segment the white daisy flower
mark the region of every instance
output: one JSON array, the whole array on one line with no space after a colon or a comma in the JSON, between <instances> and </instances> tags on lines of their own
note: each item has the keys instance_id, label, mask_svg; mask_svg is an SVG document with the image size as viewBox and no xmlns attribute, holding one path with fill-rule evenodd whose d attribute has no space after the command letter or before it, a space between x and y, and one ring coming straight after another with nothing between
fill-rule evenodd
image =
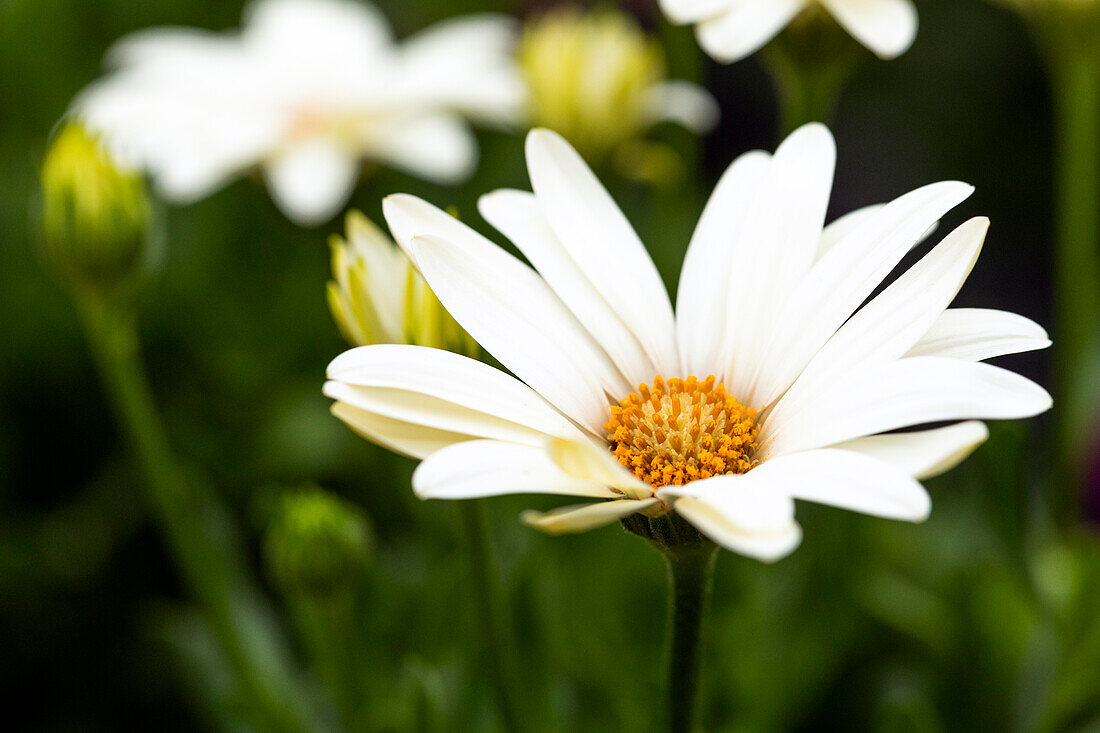
<instances>
[{"instance_id":1,"label":"white daisy flower","mask_svg":"<svg viewBox=\"0 0 1100 733\"><path fill-rule=\"evenodd\" d=\"M524 84L511 55L516 33L515 22L502 16L469 16L437 24L396 45L385 18L370 4L345 0L259 0L247 8L242 31L228 35L195 29L154 28L124 38L107 54L112 73L83 92L74 103L74 112L101 134L118 157L150 172L162 196L186 204L208 195L245 170L259 165L276 204L296 223L311 224L328 220L345 205L358 178L361 160L385 164L434 181L453 184L471 174L477 159L476 143L465 117L496 124L512 121L524 111Z\"/></svg>"},{"instance_id":2,"label":"white daisy flower","mask_svg":"<svg viewBox=\"0 0 1100 733\"><path fill-rule=\"evenodd\" d=\"M802 12L819 7L826 11L857 40L880 57L888 59L901 55L913 44L918 26L916 9L911 0L660 0L660 6L670 21L679 24L695 24L697 37L704 50L718 61L729 63L747 57L767 44Z\"/></svg>"},{"instance_id":3,"label":"white daisy flower","mask_svg":"<svg viewBox=\"0 0 1100 733\"><path fill-rule=\"evenodd\" d=\"M413 346L367 346L348 351L330 364L324 393L336 401L332 412L365 437L423 461L413 475L413 488L420 497L460 499L517 493L562 494L604 501L527 516L527 522L551 532L578 532L640 512L656 515L674 511L723 547L767 561L786 555L801 542L793 500L802 499L899 520L922 521L930 512L930 498L918 480L951 469L987 437L982 420L1032 417L1052 406L1048 392L1023 377L979 360L1049 346L1045 330L1024 317L993 310L947 308L975 263L989 222L979 217L962 225L899 278L862 306L926 230L973 191L958 181L933 184L823 226L835 164L835 143L826 127L814 123L796 131L771 155L756 150L739 157L722 176L693 235L682 270L675 313L655 267L631 225L577 153L556 133L535 129L527 138L527 162L534 193L503 189L480 199L480 213L524 254L534 269L442 211L410 195L387 197L383 209L392 232L454 319L513 375L453 353ZM898 429L938 423L952 424L899 434Z\"/></svg>"}]
</instances>

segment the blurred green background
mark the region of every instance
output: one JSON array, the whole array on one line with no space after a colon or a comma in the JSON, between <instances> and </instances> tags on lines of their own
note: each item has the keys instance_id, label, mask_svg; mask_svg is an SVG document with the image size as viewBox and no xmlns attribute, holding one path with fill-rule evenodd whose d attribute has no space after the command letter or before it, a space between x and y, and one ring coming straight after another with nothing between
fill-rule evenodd
<instances>
[{"instance_id":1,"label":"blurred green background","mask_svg":"<svg viewBox=\"0 0 1100 733\"><path fill-rule=\"evenodd\" d=\"M340 219L308 231L289 224L254 181L243 180L187 209L162 206L164 248L141 303L145 356L173 443L185 462L203 467L243 530L244 548L284 647L272 662L288 669L303 705L322 729L336 704L326 684L324 633L334 635L367 710L362 727L372 730L502 730L485 670L455 505L415 500L408 486L412 464L360 440L331 416L320 390L326 363L344 348L325 306L329 234L343 229ZM105 48L124 33L155 24L235 28L243 3L218 0L1 0L0 10L0 685L19 726L34 730L238 729L244 719L223 663L184 591L143 500L140 479L105 402L70 301L41 266L34 219L37 173L51 130L76 92L99 75ZM1100 730L1100 553L1090 520L1054 523L1049 508L1063 489L1050 481L1049 415L1023 424L994 425L992 440L961 468L928 483L936 506L927 524L914 526L800 506L807 537L800 551L773 567L721 552L703 645L702 726L707 730ZM940 179L965 179L978 189L944 227L984 214L994 222L983 256L957 304L1010 309L1050 326L1051 134L1049 91L1030 37L1018 19L979 0L920 0L921 30L913 50L891 63L867 58L845 91L833 124L840 151L833 216ZM663 560L642 542L616 528L565 538L543 537L516 521L520 509L561 503L519 496L487 504L508 609L521 711L530 730L650 730L660 718L665 600ZM769 79L755 59L725 67L704 61L686 29L661 28L654 3L637 0L627 6L668 42L693 55L671 59L673 74L697 67L722 106L721 126L703 141L701 177L669 191L609 181L671 286L706 192L736 153L778 142L776 102ZM370 553L340 602L308 605L275 579L263 548L284 492L314 482L359 506L370 529ZM449 206L486 233L474 205L477 195L500 186L526 187L520 135L481 133L482 162L473 182L451 190L384 170L361 183L351 204L379 221L381 196L403 190ZM401 36L446 16L489 9L528 14L534 5L483 0L384 0L379 3ZM1000 360L1047 385L1054 377L1048 352ZM656 134L686 151L691 135L663 128Z\"/></svg>"}]
</instances>

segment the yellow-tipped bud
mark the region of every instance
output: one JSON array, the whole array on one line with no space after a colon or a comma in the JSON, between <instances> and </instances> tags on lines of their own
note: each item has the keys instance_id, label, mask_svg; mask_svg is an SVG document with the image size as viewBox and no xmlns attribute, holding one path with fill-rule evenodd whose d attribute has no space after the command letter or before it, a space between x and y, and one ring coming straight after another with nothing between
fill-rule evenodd
<instances>
[{"instance_id":1,"label":"yellow-tipped bud","mask_svg":"<svg viewBox=\"0 0 1100 733\"><path fill-rule=\"evenodd\" d=\"M382 343L411 344L439 348L474 357L479 353L478 346L445 309L405 255L384 232L360 212L351 211L346 218L346 238L335 235L331 238L333 280L328 283L327 297L332 316L345 339L354 346Z\"/></svg>"},{"instance_id":2,"label":"yellow-tipped bud","mask_svg":"<svg viewBox=\"0 0 1100 733\"><path fill-rule=\"evenodd\" d=\"M567 138L582 155L597 164L616 154L624 143L638 140L652 125L664 120L677 122L698 133L708 130L717 119L717 105L703 89L683 82L667 82L665 56L659 43L644 32L633 17L620 11L606 9L587 12L567 7L548 12L526 24L517 55L529 89L529 108L532 125L551 128Z\"/></svg>"},{"instance_id":3,"label":"yellow-tipped bud","mask_svg":"<svg viewBox=\"0 0 1100 733\"><path fill-rule=\"evenodd\" d=\"M276 581L286 591L323 596L352 586L365 566L371 550L370 530L366 518L352 505L339 497L317 488L307 488L284 496L268 529L265 541L266 560Z\"/></svg>"},{"instance_id":4,"label":"yellow-tipped bud","mask_svg":"<svg viewBox=\"0 0 1100 733\"><path fill-rule=\"evenodd\" d=\"M142 178L135 172L121 168L94 137L77 122L65 124L56 134L47 153L41 172L42 198L42 231L48 259L64 279L74 284L104 292L112 290L131 275L141 265L150 213L150 207Z\"/></svg>"}]
</instances>

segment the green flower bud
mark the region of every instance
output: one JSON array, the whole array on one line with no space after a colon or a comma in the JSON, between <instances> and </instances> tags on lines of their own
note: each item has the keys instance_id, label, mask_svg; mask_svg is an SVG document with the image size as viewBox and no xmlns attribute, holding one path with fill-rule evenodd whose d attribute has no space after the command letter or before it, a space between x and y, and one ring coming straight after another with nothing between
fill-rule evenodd
<instances>
[{"instance_id":1,"label":"green flower bud","mask_svg":"<svg viewBox=\"0 0 1100 733\"><path fill-rule=\"evenodd\" d=\"M363 571L370 553L371 535L366 517L357 508L340 498L318 488L309 488L290 493L283 497L267 533L265 544L266 557L270 570L276 581L286 592L325 596L350 587Z\"/></svg>"},{"instance_id":2,"label":"green flower bud","mask_svg":"<svg viewBox=\"0 0 1100 733\"><path fill-rule=\"evenodd\" d=\"M666 177L669 151L656 147L649 151L641 139L650 128L659 122L673 122L699 134L710 130L717 121L718 106L706 90L684 81L668 81L665 54L657 40L645 33L634 18L625 12L609 9L586 11L567 7L549 11L527 23L518 50L518 61L529 91L528 109L532 126L551 128L567 139L592 165L609 163L630 177L648 181L655 174Z\"/></svg>"},{"instance_id":3,"label":"green flower bud","mask_svg":"<svg viewBox=\"0 0 1100 733\"><path fill-rule=\"evenodd\" d=\"M334 321L347 341L356 346L383 343L413 344L443 349L474 357L479 353L478 346L445 309L405 255L384 232L360 212L352 211L347 215L345 239L335 235L331 238L333 280L328 283L327 298Z\"/></svg>"},{"instance_id":4,"label":"green flower bud","mask_svg":"<svg viewBox=\"0 0 1100 733\"><path fill-rule=\"evenodd\" d=\"M142 262L150 213L150 207L142 178L135 172L121 168L95 138L78 123L69 122L57 132L45 158L41 172L43 241L49 262L64 280L76 286L107 292L113 290L135 272Z\"/></svg>"},{"instance_id":5,"label":"green flower bud","mask_svg":"<svg viewBox=\"0 0 1100 733\"><path fill-rule=\"evenodd\" d=\"M586 157L599 158L607 154L619 144L640 135L646 125L645 91L665 77L665 59L660 45L647 36L629 15L616 11L599 11L586 13L575 8L562 8L531 21L526 27L519 49L519 61L531 94L530 102L534 126L548 127L563 135Z\"/></svg>"}]
</instances>

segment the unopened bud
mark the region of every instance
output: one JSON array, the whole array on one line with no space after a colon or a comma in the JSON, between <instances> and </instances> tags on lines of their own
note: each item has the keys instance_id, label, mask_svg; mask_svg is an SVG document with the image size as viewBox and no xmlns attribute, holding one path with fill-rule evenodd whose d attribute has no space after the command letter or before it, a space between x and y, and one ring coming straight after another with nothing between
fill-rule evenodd
<instances>
[{"instance_id":1,"label":"unopened bud","mask_svg":"<svg viewBox=\"0 0 1100 733\"><path fill-rule=\"evenodd\" d=\"M285 591L325 596L351 586L363 571L370 553L370 532L366 517L352 505L340 498L318 488L310 488L284 495L267 533L265 547L268 564L276 581Z\"/></svg>"},{"instance_id":2,"label":"unopened bud","mask_svg":"<svg viewBox=\"0 0 1100 733\"><path fill-rule=\"evenodd\" d=\"M634 18L625 12L609 9L585 11L574 8L552 10L528 22L519 46L518 59L529 90L529 110L532 126L546 127L560 133L593 165L618 157L622 161L620 149L625 143L636 142L654 125L663 121L675 122L697 133L707 132L717 122L718 106L706 90L683 81L668 81L665 54L656 39L645 33ZM634 177L644 177L642 170Z\"/></svg>"},{"instance_id":3,"label":"unopened bud","mask_svg":"<svg viewBox=\"0 0 1100 733\"><path fill-rule=\"evenodd\" d=\"M102 292L111 291L133 274L141 266L150 214L150 207L142 178L135 172L121 168L95 138L78 123L68 122L57 132L47 153L41 172L42 196L42 234L48 260L64 280L74 285Z\"/></svg>"},{"instance_id":4,"label":"unopened bud","mask_svg":"<svg viewBox=\"0 0 1100 733\"><path fill-rule=\"evenodd\" d=\"M443 349L474 357L479 353L477 345L444 308L430 288L405 255L384 232L358 211L353 211L347 216L346 239L334 235L331 240L333 280L328 283L327 298L334 320L347 341L356 346L384 343L411 344Z\"/></svg>"}]
</instances>

